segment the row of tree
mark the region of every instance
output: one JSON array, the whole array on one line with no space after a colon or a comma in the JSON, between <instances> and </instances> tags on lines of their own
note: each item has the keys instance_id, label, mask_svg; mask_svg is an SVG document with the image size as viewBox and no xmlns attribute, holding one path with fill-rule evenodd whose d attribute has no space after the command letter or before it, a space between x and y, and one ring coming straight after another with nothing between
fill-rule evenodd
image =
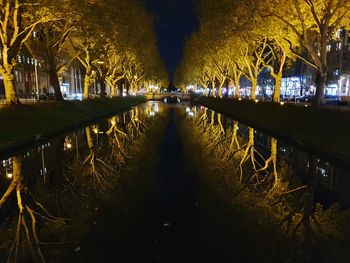
<instances>
[{"instance_id":1,"label":"row of tree","mask_svg":"<svg viewBox=\"0 0 350 263\"><path fill-rule=\"evenodd\" d=\"M268 70L274 82L274 91L272 99L275 103L280 101L280 91L283 71L288 63L297 59L301 60L316 70L316 98L313 102L315 106L321 104L327 79L328 64L327 59L327 46L335 37L339 29L343 28L347 29L350 25L350 0L268 0L264 1L254 0L243 1L239 0L201 0L199 5L200 27L187 41L183 58L175 74L176 84L181 86L190 85L199 85L205 88L218 89L218 96L222 96L222 88L227 81L231 81L235 88L235 95L239 96L240 78L244 77L251 82L251 99L255 99L258 81L258 77L262 70Z\"/></svg>"},{"instance_id":2,"label":"row of tree","mask_svg":"<svg viewBox=\"0 0 350 263\"><path fill-rule=\"evenodd\" d=\"M42 0L0 0L0 74L3 78L7 103L11 104L18 103L15 85L15 69L18 55L26 48L35 59L39 62L49 75L50 83L55 92L56 100L63 100L60 88L58 76L68 68L73 61L79 61L85 70L84 87L84 98L89 98L89 87L96 73L101 80L101 95L104 96L106 84L110 85L112 96L116 94L116 85L119 80L124 79L129 85L129 90L135 92L140 86L148 84L161 85L166 85L167 77L167 72L158 52L155 34L153 30L153 20L139 0L62 0L58 1Z\"/></svg>"}]
</instances>

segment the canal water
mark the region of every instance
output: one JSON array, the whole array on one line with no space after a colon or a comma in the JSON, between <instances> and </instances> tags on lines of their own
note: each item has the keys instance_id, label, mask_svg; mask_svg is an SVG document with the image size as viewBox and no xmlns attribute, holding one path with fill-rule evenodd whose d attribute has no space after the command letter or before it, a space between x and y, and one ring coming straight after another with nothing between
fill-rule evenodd
<instances>
[{"instance_id":1,"label":"canal water","mask_svg":"<svg viewBox=\"0 0 350 263\"><path fill-rule=\"evenodd\" d=\"M67 133L47 141L37 143L31 147L1 157L0 180L0 262L233 262L346 262L350 252L347 243L350 196L349 166L338 161L327 159L289 144L253 128L202 107L187 103L168 104L158 101L150 101L128 111Z\"/></svg>"}]
</instances>

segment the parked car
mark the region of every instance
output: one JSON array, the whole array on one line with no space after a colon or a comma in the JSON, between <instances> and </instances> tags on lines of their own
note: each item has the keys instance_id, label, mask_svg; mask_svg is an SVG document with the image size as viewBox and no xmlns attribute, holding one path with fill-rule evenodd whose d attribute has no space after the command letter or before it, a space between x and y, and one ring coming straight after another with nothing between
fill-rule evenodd
<instances>
[{"instance_id":1,"label":"parked car","mask_svg":"<svg viewBox=\"0 0 350 263\"><path fill-rule=\"evenodd\" d=\"M340 104L341 100L340 96L332 95L325 95L323 99L323 103L325 104L332 105L336 105Z\"/></svg>"}]
</instances>

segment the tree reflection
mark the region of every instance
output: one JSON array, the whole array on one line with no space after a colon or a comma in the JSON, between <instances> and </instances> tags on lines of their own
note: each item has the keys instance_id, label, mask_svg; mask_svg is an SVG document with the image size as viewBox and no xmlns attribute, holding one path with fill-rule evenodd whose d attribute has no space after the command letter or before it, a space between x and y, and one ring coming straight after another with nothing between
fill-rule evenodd
<instances>
[{"instance_id":1,"label":"tree reflection","mask_svg":"<svg viewBox=\"0 0 350 263\"><path fill-rule=\"evenodd\" d=\"M319 160L313 155L303 157L308 161L308 172L305 176L297 174L292 164L283 159L279 161L278 144L277 138L269 137L262 139L261 134L250 127L239 129L238 121L233 121L227 136L226 127L222 125L220 114L212 113L208 115L208 111L205 109L193 122L194 127L202 137L203 149L208 150L208 161L218 169L218 174L224 174L225 183L231 183L226 186L233 193L225 193L240 201L255 204L256 209L264 208L269 216L273 217L275 229L280 229L287 237L300 239L299 245L311 245L322 240L330 240L336 231L339 237L344 236L338 222L335 218L346 218L336 206L326 209L316 202L315 196L318 184ZM242 193L243 189L247 190L249 195L243 194L238 198L235 193ZM233 181L235 177L238 188L233 189Z\"/></svg>"},{"instance_id":2,"label":"tree reflection","mask_svg":"<svg viewBox=\"0 0 350 263\"><path fill-rule=\"evenodd\" d=\"M226 160L233 158L235 154L241 150L243 148L239 145L241 145L239 141L238 134L238 129L239 129L237 121L233 121L233 125L231 139L228 149L228 151L224 154Z\"/></svg>"},{"instance_id":3,"label":"tree reflection","mask_svg":"<svg viewBox=\"0 0 350 263\"><path fill-rule=\"evenodd\" d=\"M141 136L147 127L145 123L140 118L139 114L139 110L137 107L131 110L131 119L127 125L127 128L130 139L133 140Z\"/></svg>"},{"instance_id":4,"label":"tree reflection","mask_svg":"<svg viewBox=\"0 0 350 263\"><path fill-rule=\"evenodd\" d=\"M108 201L114 194L113 188L117 187L118 178L124 170L126 162L131 159L131 155L142 146L141 141L148 126L148 115L136 108L120 116L114 116L110 119L85 128L73 142L71 135L59 138L47 144L51 145L45 153L45 161L50 169L47 169L46 180L35 173L36 169L41 169L41 151L28 151L24 160L22 156L12 157L12 165L6 163L6 173L9 179L11 174L11 180L1 194L0 199L0 208L6 217L10 217L11 210L5 211L1 208L5 206L12 209L15 205L18 209L18 219L9 221L8 227L2 227L3 236L15 235L13 243L1 246L1 250L8 246L10 250L8 262L45 262L44 252L56 253L53 244L59 244L68 247L87 231L86 223L97 213L98 200ZM53 214L68 217L62 218L53 216L47 211L54 211ZM78 148L79 140L79 155L75 154L74 147ZM41 239L50 240L50 243L39 240L39 233ZM45 206L35 200L40 199ZM45 244L51 247L40 248ZM12 232L11 228L15 228L15 233ZM28 259L30 256L33 260Z\"/></svg>"},{"instance_id":5,"label":"tree reflection","mask_svg":"<svg viewBox=\"0 0 350 263\"><path fill-rule=\"evenodd\" d=\"M285 226L285 234L289 234L296 235L300 231L302 232L306 242L309 243L318 236L316 232L323 235L322 227L319 222L316 218L316 207L314 198L317 185L317 159L313 156L309 156L309 168L308 177L306 181L306 185L300 186L296 188L283 193L280 193L278 197L282 205L288 207L287 213L281 221L279 226Z\"/></svg>"},{"instance_id":6,"label":"tree reflection","mask_svg":"<svg viewBox=\"0 0 350 263\"><path fill-rule=\"evenodd\" d=\"M23 161L21 157L17 156L13 158L13 176L10 184L0 200L0 208L2 208L11 195L16 195L16 202L18 210L18 218L16 226L14 241L11 246L7 262L11 262L26 261L25 256L21 259L20 249L28 249L34 260L35 261L45 262L41 247L41 243L38 236L38 218L52 222L60 222L62 219L53 216L45 209L43 205L35 200L29 189L25 186L22 168Z\"/></svg>"},{"instance_id":7,"label":"tree reflection","mask_svg":"<svg viewBox=\"0 0 350 263\"><path fill-rule=\"evenodd\" d=\"M113 157L113 159L118 161L118 163L122 163L123 161L129 157L126 152L125 145L127 140L129 139L127 135L118 125L117 117L115 116L110 119L109 124L110 122L110 127L108 131L105 133L108 135L111 152L111 157Z\"/></svg>"}]
</instances>

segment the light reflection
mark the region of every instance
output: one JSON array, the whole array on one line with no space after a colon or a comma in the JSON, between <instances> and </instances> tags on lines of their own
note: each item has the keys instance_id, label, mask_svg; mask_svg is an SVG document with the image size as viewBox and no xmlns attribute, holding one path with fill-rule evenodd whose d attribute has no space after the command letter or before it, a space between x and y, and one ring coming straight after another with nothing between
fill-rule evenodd
<instances>
[{"instance_id":1,"label":"light reflection","mask_svg":"<svg viewBox=\"0 0 350 263\"><path fill-rule=\"evenodd\" d=\"M68 136L65 138L64 145L64 150L67 150L72 149L73 146L71 138Z\"/></svg>"}]
</instances>

